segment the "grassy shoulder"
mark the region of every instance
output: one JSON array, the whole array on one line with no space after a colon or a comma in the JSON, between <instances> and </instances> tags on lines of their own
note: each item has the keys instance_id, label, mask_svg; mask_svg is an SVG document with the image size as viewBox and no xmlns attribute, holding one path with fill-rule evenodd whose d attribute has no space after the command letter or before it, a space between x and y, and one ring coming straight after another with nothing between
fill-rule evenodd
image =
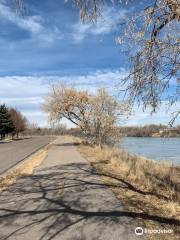
<instances>
[{"instance_id":1,"label":"grassy shoulder","mask_svg":"<svg viewBox=\"0 0 180 240\"><path fill-rule=\"evenodd\" d=\"M40 165L47 155L48 151L46 146L46 148L40 150L27 159L21 163L17 164L14 168L10 170L0 178L0 192L4 191L6 188L13 184L15 184L18 179L22 177L32 175L36 167L37 167Z\"/></svg>"},{"instance_id":2,"label":"grassy shoulder","mask_svg":"<svg viewBox=\"0 0 180 240\"><path fill-rule=\"evenodd\" d=\"M90 146L86 144L80 143L78 147L80 152L91 164L101 176L104 182L111 186L112 189L115 194L121 201L124 204L125 208L138 218L143 225L150 229L173 229L173 234L164 234L161 239L175 239L178 235L178 228L180 217L180 212L179 201L180 199L178 182L180 178L180 168L171 166L164 163L158 163L152 160L149 160L139 156L133 156L122 150L115 148L106 147L102 149L96 146Z\"/></svg>"}]
</instances>

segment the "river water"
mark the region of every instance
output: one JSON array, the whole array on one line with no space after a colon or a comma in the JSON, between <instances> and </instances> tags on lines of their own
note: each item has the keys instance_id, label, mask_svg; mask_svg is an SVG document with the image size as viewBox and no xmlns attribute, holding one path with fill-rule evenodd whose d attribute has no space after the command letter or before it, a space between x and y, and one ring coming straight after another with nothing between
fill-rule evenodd
<instances>
[{"instance_id":1,"label":"river water","mask_svg":"<svg viewBox=\"0 0 180 240\"><path fill-rule=\"evenodd\" d=\"M128 138L124 138L121 147L125 149L130 153L135 154L142 155L148 158L160 161L166 161L174 164L175 165L180 165L180 138L166 138L140 137L126 137Z\"/></svg>"}]
</instances>

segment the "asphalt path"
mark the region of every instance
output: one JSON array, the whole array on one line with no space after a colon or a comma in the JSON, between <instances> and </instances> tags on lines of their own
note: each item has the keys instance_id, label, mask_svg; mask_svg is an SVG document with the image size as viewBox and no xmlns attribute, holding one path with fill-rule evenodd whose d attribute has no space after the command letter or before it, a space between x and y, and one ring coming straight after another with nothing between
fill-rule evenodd
<instances>
[{"instance_id":1,"label":"asphalt path","mask_svg":"<svg viewBox=\"0 0 180 240\"><path fill-rule=\"evenodd\" d=\"M10 142L4 143L0 143L0 174L2 174L10 168L17 164L19 162L42 147L48 144L52 139L52 137L48 136L36 136L26 139L17 140Z\"/></svg>"},{"instance_id":2,"label":"asphalt path","mask_svg":"<svg viewBox=\"0 0 180 240\"><path fill-rule=\"evenodd\" d=\"M135 235L134 230L137 226L142 226L137 222L138 214L131 215L131 212L126 211L110 189L110 185L103 182L98 174L80 154L72 143L64 137L58 137L52 144L48 151L48 155L40 166L36 170L33 175L19 179L16 183L0 194L0 239L3 240L93 240L144 240L143 236L139 236Z\"/></svg>"}]
</instances>

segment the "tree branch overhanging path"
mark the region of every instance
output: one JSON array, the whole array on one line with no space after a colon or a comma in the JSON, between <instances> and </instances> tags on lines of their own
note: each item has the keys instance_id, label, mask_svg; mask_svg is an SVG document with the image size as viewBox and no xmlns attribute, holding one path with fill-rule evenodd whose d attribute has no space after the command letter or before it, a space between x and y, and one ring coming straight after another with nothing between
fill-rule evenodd
<instances>
[{"instance_id":1,"label":"tree branch overhanging path","mask_svg":"<svg viewBox=\"0 0 180 240\"><path fill-rule=\"evenodd\" d=\"M97 22L103 15L104 7L123 7L127 4L126 8L130 17L127 17L125 22L121 24L119 29L122 33L117 37L116 42L122 46L129 53L130 61L130 74L125 78L119 80L120 85L125 87L125 94L130 102L133 104L135 102L142 103L144 108L151 107L153 114L161 105L162 101L168 102L170 110L172 105L179 103L180 99L180 41L179 37L180 27L180 7L179 0L155 0L151 1L151 4L144 0L140 1L144 4L144 9L138 11L132 14L132 4L136 1L132 0L123 0L119 1L103 0L65 0L65 2L71 2L78 6L80 12L80 16L83 22ZM178 108L172 115L171 125L173 124L180 114L180 109ZM19 9L23 9L23 0L15 0ZM174 87L172 91L171 86L172 82Z\"/></svg>"},{"instance_id":2,"label":"tree branch overhanging path","mask_svg":"<svg viewBox=\"0 0 180 240\"><path fill-rule=\"evenodd\" d=\"M132 104L136 102L143 104L144 108L149 106L152 108L152 112L156 112L161 103L166 100L169 104L169 108L180 101L180 40L179 36L180 28L180 5L179 0L153 0L151 4L146 1L140 1L145 4L144 9L132 15L131 12L131 5L134 1L129 0L121 1L113 1L114 5L122 5L126 2L129 10L130 8L129 14L131 17L127 18L125 23L121 27L122 32L117 39L117 41L129 54L131 65L129 75L125 78L120 80L120 85L125 87L125 94ZM98 21L98 19L103 13L103 5L112 3L112 1L106 1L76 0L77 3L80 9L81 18L86 21ZM174 111L171 123L172 126L180 113L179 107L175 113ZM171 86L172 82L174 86L174 90L172 90Z\"/></svg>"}]
</instances>

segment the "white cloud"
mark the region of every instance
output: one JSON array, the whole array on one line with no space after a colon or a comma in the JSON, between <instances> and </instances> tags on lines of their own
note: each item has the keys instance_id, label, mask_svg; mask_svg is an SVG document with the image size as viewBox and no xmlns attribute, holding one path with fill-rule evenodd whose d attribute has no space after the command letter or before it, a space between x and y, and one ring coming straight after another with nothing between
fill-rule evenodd
<instances>
[{"instance_id":1,"label":"white cloud","mask_svg":"<svg viewBox=\"0 0 180 240\"><path fill-rule=\"evenodd\" d=\"M22 110L21 113L22 111L23 115L27 117L28 121L32 123L36 123L38 126L45 127L49 126L49 124L47 120L48 119L48 115L42 112L42 111Z\"/></svg>"},{"instance_id":2,"label":"white cloud","mask_svg":"<svg viewBox=\"0 0 180 240\"><path fill-rule=\"evenodd\" d=\"M41 109L41 105L44 101L44 97L47 95L50 84L57 82L76 86L77 88L90 91L94 93L98 87L104 87L114 91L113 87L117 82L119 78L125 74L125 71L99 71L85 75L63 76L10 76L0 77L0 103L5 103L11 107L15 107L23 112L27 117L30 121L37 122L42 126L47 125L47 115L44 115ZM72 127L72 124L70 124L65 121L69 127Z\"/></svg>"},{"instance_id":3,"label":"white cloud","mask_svg":"<svg viewBox=\"0 0 180 240\"><path fill-rule=\"evenodd\" d=\"M135 105L133 110L134 112L131 117L127 120L125 125L129 126L132 125L136 126L139 125L156 124L163 124L167 125L169 123L173 116L172 113L177 111L177 109L180 109L180 102L177 102L174 106L173 104L169 110L169 105L167 101L163 101L156 113L151 114L151 110L152 110L149 106L147 109L143 111L143 106L139 106ZM175 123L176 124L180 124L180 119L178 118Z\"/></svg>"},{"instance_id":4,"label":"white cloud","mask_svg":"<svg viewBox=\"0 0 180 240\"><path fill-rule=\"evenodd\" d=\"M28 77L16 76L12 77L6 76L8 77L0 77L0 103L4 103L8 105L10 107L14 107L22 111L22 112L30 121L39 123L39 125L43 126L47 125L47 115L43 115L45 114L41 111L41 105L43 101L43 97L47 94L48 90L48 84L44 83L43 79L34 77Z\"/></svg>"},{"instance_id":5,"label":"white cloud","mask_svg":"<svg viewBox=\"0 0 180 240\"><path fill-rule=\"evenodd\" d=\"M119 22L125 19L127 15L128 11L124 9L118 10L112 7L106 7L103 12L102 15L103 16L99 19L97 23L84 23L84 24L80 21L79 21L73 25L73 31L72 35L75 42L78 43L82 42L84 39L84 38L88 36L88 34L95 35L100 35L107 34L114 30L117 30Z\"/></svg>"},{"instance_id":6,"label":"white cloud","mask_svg":"<svg viewBox=\"0 0 180 240\"><path fill-rule=\"evenodd\" d=\"M44 97L48 94L49 85L52 83L64 83L68 85L73 85L78 88L83 90L87 90L91 92L95 92L99 87L104 87L109 90L110 93L116 95L119 91L119 87L117 87L120 78L124 77L128 73L123 69L120 71L98 71L84 75L62 76L12 76L0 77L0 103L5 103L11 107L15 107L23 112L28 119L34 122L38 123L42 126L48 125L47 119L48 119L47 115L43 113L41 109L41 105L44 101ZM141 125L153 123L160 123L167 124L172 116L171 117L171 112L176 111L176 109L180 109L180 103L179 101L175 107L174 105L168 113L167 102L163 102L156 114L151 115L150 113L151 109L149 108L143 112L142 107L134 106L134 114L126 121L125 125ZM69 127L73 126L65 121L65 122ZM179 121L175 123L180 123L180 118Z\"/></svg>"},{"instance_id":7,"label":"white cloud","mask_svg":"<svg viewBox=\"0 0 180 240\"><path fill-rule=\"evenodd\" d=\"M44 84L44 78L42 77L38 77L20 76L7 76L3 77L0 77L0 95L1 99L4 98L12 99L13 100L18 99L22 99L22 102L25 98L29 98L32 99L33 97L37 97L45 95L47 92L47 90L48 84Z\"/></svg>"},{"instance_id":8,"label":"white cloud","mask_svg":"<svg viewBox=\"0 0 180 240\"><path fill-rule=\"evenodd\" d=\"M11 9L9 6L5 5L4 1L1 1L0 4L0 19L8 21L14 24L20 28L25 30L31 33L33 37L38 38L44 41L48 42L52 42L56 39L60 39L63 37L58 28L56 27L48 28L47 25L42 17L38 15L30 16L22 16L16 12L17 11Z\"/></svg>"}]
</instances>

